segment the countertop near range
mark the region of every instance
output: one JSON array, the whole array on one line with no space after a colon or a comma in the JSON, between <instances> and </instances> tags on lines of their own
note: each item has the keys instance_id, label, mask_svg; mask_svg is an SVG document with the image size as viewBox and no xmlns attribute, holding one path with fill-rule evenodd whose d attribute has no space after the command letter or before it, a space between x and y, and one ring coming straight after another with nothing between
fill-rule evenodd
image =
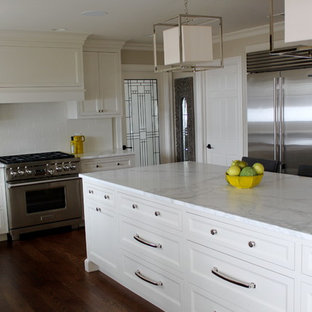
<instances>
[{"instance_id":1,"label":"countertop near range","mask_svg":"<svg viewBox=\"0 0 312 312\"><path fill-rule=\"evenodd\" d=\"M182 162L146 167L136 167L122 170L88 173L80 176L119 185L126 190L131 189L148 198L156 199L160 197L165 200L189 207L194 209L207 210L216 215L244 222L248 224L256 224L272 230L293 235L299 237L311 239L312 229L312 178L266 172L261 182L257 187L250 189L237 189L228 184L225 180L226 167L192 162Z\"/></svg>"},{"instance_id":2,"label":"countertop near range","mask_svg":"<svg viewBox=\"0 0 312 312\"><path fill-rule=\"evenodd\" d=\"M125 150L105 150L107 151L94 152L79 154L75 155L78 157L83 160L84 159L90 159L101 158L119 156L134 155L134 152Z\"/></svg>"}]
</instances>

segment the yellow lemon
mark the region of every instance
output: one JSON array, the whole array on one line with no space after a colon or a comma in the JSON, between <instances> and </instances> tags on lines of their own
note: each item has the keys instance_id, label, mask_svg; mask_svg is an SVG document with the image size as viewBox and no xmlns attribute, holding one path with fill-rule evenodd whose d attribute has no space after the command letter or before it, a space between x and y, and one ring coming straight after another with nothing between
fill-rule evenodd
<instances>
[{"instance_id":1,"label":"yellow lemon","mask_svg":"<svg viewBox=\"0 0 312 312\"><path fill-rule=\"evenodd\" d=\"M260 175L264 173L264 166L260 163L254 163L252 167L253 167L253 168L256 172L259 176Z\"/></svg>"},{"instance_id":2,"label":"yellow lemon","mask_svg":"<svg viewBox=\"0 0 312 312\"><path fill-rule=\"evenodd\" d=\"M226 172L228 175L233 176L239 176L241 170L239 166L235 165L232 165L231 168L230 166Z\"/></svg>"}]
</instances>

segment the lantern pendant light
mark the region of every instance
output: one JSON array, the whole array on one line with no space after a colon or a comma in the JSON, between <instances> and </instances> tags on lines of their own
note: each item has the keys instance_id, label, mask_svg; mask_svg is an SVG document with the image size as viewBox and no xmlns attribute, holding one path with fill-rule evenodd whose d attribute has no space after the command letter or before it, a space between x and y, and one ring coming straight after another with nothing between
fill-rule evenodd
<instances>
[{"instance_id":1,"label":"lantern pendant light","mask_svg":"<svg viewBox=\"0 0 312 312\"><path fill-rule=\"evenodd\" d=\"M223 67L223 44L222 21L222 17L199 15L190 15L188 12L188 0L184 0L185 13L172 18L163 23L153 24L153 31L154 65L154 72L187 71L200 71L215 68ZM158 65L157 52L157 47L158 39L157 35L163 37L163 65ZM214 43L219 46L217 56L214 55Z\"/></svg>"}]
</instances>

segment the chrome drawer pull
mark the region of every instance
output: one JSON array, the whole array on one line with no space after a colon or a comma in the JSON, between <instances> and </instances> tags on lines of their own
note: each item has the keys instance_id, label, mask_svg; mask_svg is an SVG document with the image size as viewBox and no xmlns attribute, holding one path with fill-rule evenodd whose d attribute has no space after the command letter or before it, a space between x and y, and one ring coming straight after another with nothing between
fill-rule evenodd
<instances>
[{"instance_id":1,"label":"chrome drawer pull","mask_svg":"<svg viewBox=\"0 0 312 312\"><path fill-rule=\"evenodd\" d=\"M135 209L139 208L138 207L138 205L136 204L132 204L132 208Z\"/></svg>"},{"instance_id":2,"label":"chrome drawer pull","mask_svg":"<svg viewBox=\"0 0 312 312\"><path fill-rule=\"evenodd\" d=\"M135 273L136 276L145 281L153 285L157 286L161 286L164 284L160 281L158 281L158 282L151 279L145 276L144 276L138 269Z\"/></svg>"},{"instance_id":3,"label":"chrome drawer pull","mask_svg":"<svg viewBox=\"0 0 312 312\"><path fill-rule=\"evenodd\" d=\"M109 195L104 195L104 199L110 199Z\"/></svg>"},{"instance_id":4,"label":"chrome drawer pull","mask_svg":"<svg viewBox=\"0 0 312 312\"><path fill-rule=\"evenodd\" d=\"M218 233L216 229L211 229L210 233L212 234L210 235L216 235Z\"/></svg>"},{"instance_id":5,"label":"chrome drawer pull","mask_svg":"<svg viewBox=\"0 0 312 312\"><path fill-rule=\"evenodd\" d=\"M134 239L141 243L154 248L162 248L162 245L158 243L153 243L141 237L137 234L133 236Z\"/></svg>"},{"instance_id":6,"label":"chrome drawer pull","mask_svg":"<svg viewBox=\"0 0 312 312\"><path fill-rule=\"evenodd\" d=\"M253 241L249 241L248 244L249 247L252 248L256 246L256 243Z\"/></svg>"},{"instance_id":7,"label":"chrome drawer pull","mask_svg":"<svg viewBox=\"0 0 312 312\"><path fill-rule=\"evenodd\" d=\"M96 207L96 211L97 211L101 212L101 208Z\"/></svg>"},{"instance_id":8,"label":"chrome drawer pull","mask_svg":"<svg viewBox=\"0 0 312 312\"><path fill-rule=\"evenodd\" d=\"M94 193L93 190L89 190L89 194L93 194Z\"/></svg>"},{"instance_id":9,"label":"chrome drawer pull","mask_svg":"<svg viewBox=\"0 0 312 312\"><path fill-rule=\"evenodd\" d=\"M218 277L236 285L247 288L256 288L256 284L252 282L250 283L244 282L234 278L224 273L219 272L218 268L214 267L213 268L211 271L212 273Z\"/></svg>"},{"instance_id":10,"label":"chrome drawer pull","mask_svg":"<svg viewBox=\"0 0 312 312\"><path fill-rule=\"evenodd\" d=\"M155 216L160 216L160 211L155 211L154 215L155 213Z\"/></svg>"}]
</instances>

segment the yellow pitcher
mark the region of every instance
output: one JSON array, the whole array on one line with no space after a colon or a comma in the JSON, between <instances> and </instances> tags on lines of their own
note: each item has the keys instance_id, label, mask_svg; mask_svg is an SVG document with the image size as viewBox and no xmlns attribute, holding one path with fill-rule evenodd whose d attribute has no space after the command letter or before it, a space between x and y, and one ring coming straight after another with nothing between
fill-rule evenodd
<instances>
[{"instance_id":1,"label":"yellow pitcher","mask_svg":"<svg viewBox=\"0 0 312 312\"><path fill-rule=\"evenodd\" d=\"M77 154L83 154L83 143L85 140L85 136L83 135L76 135L73 137L74 145L74 153Z\"/></svg>"}]
</instances>

